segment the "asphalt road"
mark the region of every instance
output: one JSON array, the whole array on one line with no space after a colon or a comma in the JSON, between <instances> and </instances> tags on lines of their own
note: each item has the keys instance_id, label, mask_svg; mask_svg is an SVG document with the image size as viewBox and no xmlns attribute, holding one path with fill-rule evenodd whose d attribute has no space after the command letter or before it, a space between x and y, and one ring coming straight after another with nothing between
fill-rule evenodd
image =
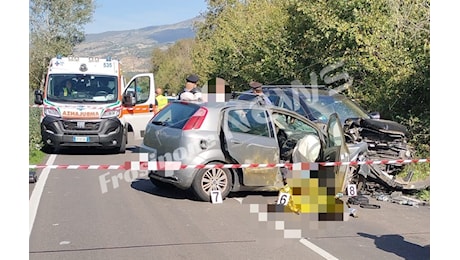
<instances>
[{"instance_id":1,"label":"asphalt road","mask_svg":"<svg viewBox=\"0 0 460 260\"><path fill-rule=\"evenodd\" d=\"M370 202L381 205L381 209L366 209L355 206L359 217L337 222L319 222L309 220L307 216L287 213L265 215L259 210L277 199L277 193L237 193L224 200L222 204L213 204L195 200L192 195L185 191L160 189L151 184L144 171L52 169L38 171L38 182L30 184L30 216L29 259L223 259L423 259L430 259L430 206L417 207L377 201L371 198ZM55 165L120 165L127 161L140 161L136 146L130 145L125 154L106 154L96 151L89 153L87 149L50 156L48 163Z\"/></svg>"}]
</instances>

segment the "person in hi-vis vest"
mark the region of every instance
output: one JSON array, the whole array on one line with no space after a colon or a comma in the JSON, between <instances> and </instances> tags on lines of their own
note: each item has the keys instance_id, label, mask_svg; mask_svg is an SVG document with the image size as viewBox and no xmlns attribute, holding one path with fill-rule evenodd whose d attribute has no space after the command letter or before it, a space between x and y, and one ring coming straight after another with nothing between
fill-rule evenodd
<instances>
[{"instance_id":1,"label":"person in hi-vis vest","mask_svg":"<svg viewBox=\"0 0 460 260\"><path fill-rule=\"evenodd\" d=\"M163 108L168 104L168 100L163 94L163 92L161 88L157 88L156 91L156 102L157 112L161 110Z\"/></svg>"},{"instance_id":2,"label":"person in hi-vis vest","mask_svg":"<svg viewBox=\"0 0 460 260\"><path fill-rule=\"evenodd\" d=\"M71 80L67 80L66 83L65 87L62 90L59 94L59 96L71 96L75 91L73 87L73 84Z\"/></svg>"}]
</instances>

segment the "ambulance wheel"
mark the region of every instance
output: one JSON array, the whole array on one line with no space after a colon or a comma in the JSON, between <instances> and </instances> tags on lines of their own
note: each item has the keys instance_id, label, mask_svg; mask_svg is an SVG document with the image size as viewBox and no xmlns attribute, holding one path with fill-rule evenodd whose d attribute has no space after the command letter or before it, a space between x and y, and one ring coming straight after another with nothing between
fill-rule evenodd
<instances>
[{"instance_id":1,"label":"ambulance wheel","mask_svg":"<svg viewBox=\"0 0 460 260\"><path fill-rule=\"evenodd\" d=\"M52 153L53 149L54 148L49 145L45 144L44 144L42 148L42 150L43 152L48 154Z\"/></svg>"},{"instance_id":2,"label":"ambulance wheel","mask_svg":"<svg viewBox=\"0 0 460 260\"><path fill-rule=\"evenodd\" d=\"M127 139L127 134L125 133L124 132L123 136L119 150L119 153L125 153L126 149Z\"/></svg>"},{"instance_id":3,"label":"ambulance wheel","mask_svg":"<svg viewBox=\"0 0 460 260\"><path fill-rule=\"evenodd\" d=\"M56 146L52 146L47 144L45 144L42 149L43 151L44 152L48 154L56 154L60 151L60 147Z\"/></svg>"}]
</instances>

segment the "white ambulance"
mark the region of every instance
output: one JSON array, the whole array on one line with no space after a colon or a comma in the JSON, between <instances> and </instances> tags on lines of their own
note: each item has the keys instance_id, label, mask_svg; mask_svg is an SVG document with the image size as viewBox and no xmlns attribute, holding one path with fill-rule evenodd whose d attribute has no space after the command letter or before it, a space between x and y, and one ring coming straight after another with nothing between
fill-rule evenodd
<instances>
[{"instance_id":1,"label":"white ambulance","mask_svg":"<svg viewBox=\"0 0 460 260\"><path fill-rule=\"evenodd\" d=\"M128 132L133 132L135 139L142 139L147 122L154 114L156 108L155 103L155 92L154 77L152 73L139 74L133 77L127 85L125 85L121 64L118 60L109 58L85 57L57 57L51 59L48 69L44 89L35 91L35 104L43 106L41 121L41 134L46 149L57 153L61 147L92 147L107 148L117 152L124 153L128 142Z\"/></svg>"}]
</instances>

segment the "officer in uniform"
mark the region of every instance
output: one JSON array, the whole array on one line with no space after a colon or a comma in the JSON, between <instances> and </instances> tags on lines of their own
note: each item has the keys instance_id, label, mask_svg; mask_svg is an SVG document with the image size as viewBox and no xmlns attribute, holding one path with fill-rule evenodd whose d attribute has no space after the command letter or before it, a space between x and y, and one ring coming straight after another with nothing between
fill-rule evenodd
<instances>
[{"instance_id":1,"label":"officer in uniform","mask_svg":"<svg viewBox=\"0 0 460 260\"><path fill-rule=\"evenodd\" d=\"M197 82L199 81L199 77L194 74L190 74L186 79L186 83L184 88L178 95L178 100L189 101L202 101L202 96L201 91L197 86Z\"/></svg>"},{"instance_id":2,"label":"officer in uniform","mask_svg":"<svg viewBox=\"0 0 460 260\"><path fill-rule=\"evenodd\" d=\"M253 81L249 83L250 86L257 102L262 105L272 105L272 103L267 96L263 93L262 86L263 86L262 83L256 82L257 81Z\"/></svg>"}]
</instances>

